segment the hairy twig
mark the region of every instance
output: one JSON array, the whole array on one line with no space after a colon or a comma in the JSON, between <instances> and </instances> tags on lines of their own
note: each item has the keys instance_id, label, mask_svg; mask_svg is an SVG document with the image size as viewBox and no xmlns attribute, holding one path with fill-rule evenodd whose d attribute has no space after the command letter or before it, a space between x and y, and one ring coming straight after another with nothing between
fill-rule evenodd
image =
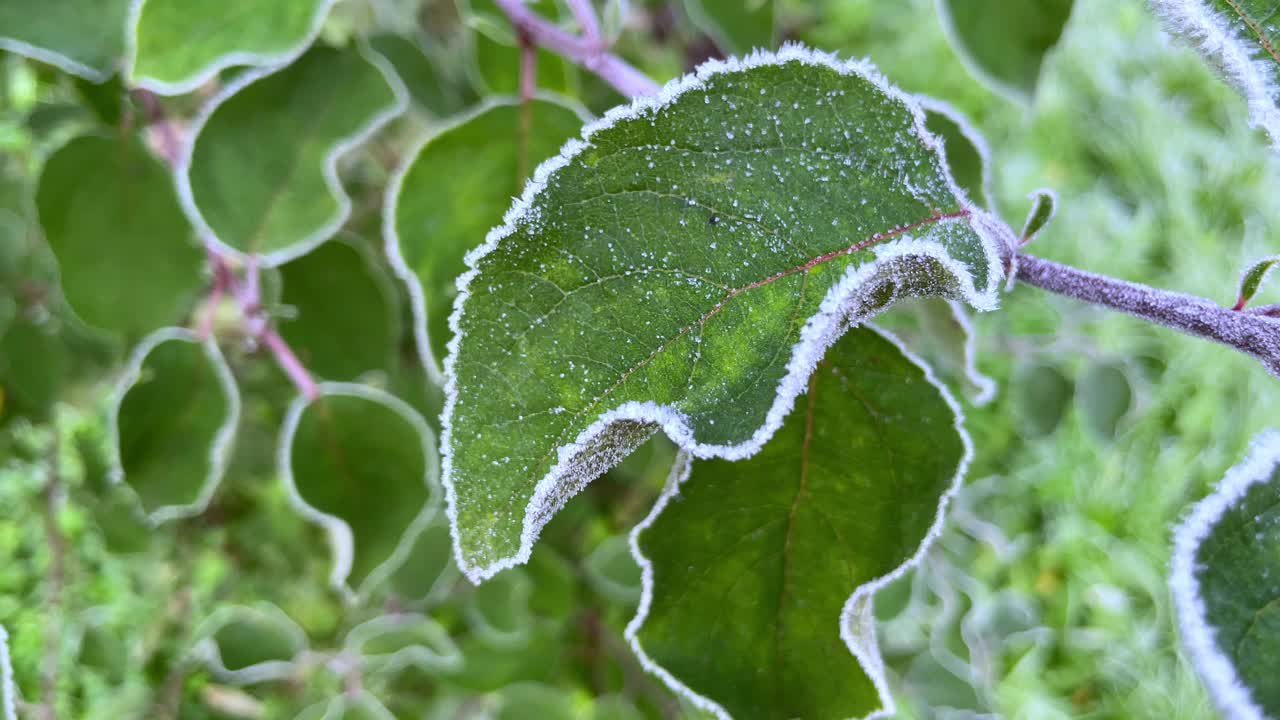
<instances>
[{"instance_id":1,"label":"hairy twig","mask_svg":"<svg viewBox=\"0 0 1280 720\"><path fill-rule=\"evenodd\" d=\"M536 14L526 6L522 0L494 0L519 32L525 34L537 45L548 49L594 73L625 95L631 97L656 94L659 88L657 83L625 61L604 49L599 40L575 36ZM592 33L584 25L584 32ZM579 15L579 24L584 22Z\"/></svg>"},{"instance_id":2,"label":"hairy twig","mask_svg":"<svg viewBox=\"0 0 1280 720\"><path fill-rule=\"evenodd\" d=\"M1224 344L1256 358L1275 376L1280 377L1280 319L1261 312L1242 312L1223 307L1205 298L1150 287L1104 276L1026 254L1018 254L1017 279L1045 290L1086 302L1116 310L1198 337Z\"/></svg>"}]
</instances>

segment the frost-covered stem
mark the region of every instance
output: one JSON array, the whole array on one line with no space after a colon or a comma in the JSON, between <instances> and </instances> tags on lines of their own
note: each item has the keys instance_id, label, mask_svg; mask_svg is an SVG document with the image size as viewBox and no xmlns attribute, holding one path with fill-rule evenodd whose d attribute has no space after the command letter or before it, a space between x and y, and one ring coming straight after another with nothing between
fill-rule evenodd
<instances>
[{"instance_id":1,"label":"frost-covered stem","mask_svg":"<svg viewBox=\"0 0 1280 720\"><path fill-rule=\"evenodd\" d=\"M62 642L62 599L65 574L66 542L59 523L62 495L62 483L60 471L60 439L55 426L48 467L48 478L45 495L44 518L50 561L47 579L46 610L48 614L41 677L41 703L45 720L57 720L57 694Z\"/></svg>"},{"instance_id":2,"label":"frost-covered stem","mask_svg":"<svg viewBox=\"0 0 1280 720\"><path fill-rule=\"evenodd\" d=\"M1123 312L1195 336L1221 343L1258 358L1273 375L1280 377L1280 319L1260 313L1235 311L1200 297L1150 287L1104 276L1026 254L1018 254L1017 280L1051 292Z\"/></svg>"},{"instance_id":3,"label":"frost-covered stem","mask_svg":"<svg viewBox=\"0 0 1280 720\"><path fill-rule=\"evenodd\" d=\"M602 47L600 25L594 8L589 0L567 0L568 5L581 31L586 42L598 48Z\"/></svg>"},{"instance_id":4,"label":"frost-covered stem","mask_svg":"<svg viewBox=\"0 0 1280 720\"><path fill-rule=\"evenodd\" d=\"M528 35L536 45L549 49L592 72L610 84L621 93L630 97L656 94L659 87L653 80L617 56L603 50L598 43L575 36L543 18L527 8L522 0L494 0L518 31Z\"/></svg>"},{"instance_id":5,"label":"frost-covered stem","mask_svg":"<svg viewBox=\"0 0 1280 720\"><path fill-rule=\"evenodd\" d=\"M303 364L279 334L272 328L266 328L261 335L260 339L272 353L278 364L301 393L309 400L316 400L320 395L319 388Z\"/></svg>"}]
</instances>

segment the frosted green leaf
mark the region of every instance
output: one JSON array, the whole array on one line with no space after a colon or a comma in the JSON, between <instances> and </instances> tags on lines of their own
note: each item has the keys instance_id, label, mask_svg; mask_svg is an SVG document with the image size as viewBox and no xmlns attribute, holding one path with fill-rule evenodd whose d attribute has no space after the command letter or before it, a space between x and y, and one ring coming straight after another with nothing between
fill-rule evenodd
<instances>
[{"instance_id":1,"label":"frosted green leaf","mask_svg":"<svg viewBox=\"0 0 1280 720\"><path fill-rule=\"evenodd\" d=\"M755 453L778 427L824 351L850 326L911 295L941 295L991 310L1003 277L1001 255L1013 242L1012 232L992 215L971 204L946 171L938 139L924 129L924 114L912 98L891 87L869 66L789 46L781 52L704 65L693 75L674 81L658 95L612 111L541 167L500 227L470 255L450 324L455 333L446 367L444 467L459 566L475 581L526 559L542 525L572 496L661 427L676 443L703 457L741 458Z\"/></svg>"},{"instance_id":2,"label":"frosted green leaf","mask_svg":"<svg viewBox=\"0 0 1280 720\"><path fill-rule=\"evenodd\" d=\"M355 692L342 694L330 700L313 705L296 716L295 720L397 720L376 697L362 690Z\"/></svg>"},{"instance_id":3,"label":"frosted green leaf","mask_svg":"<svg viewBox=\"0 0 1280 720\"><path fill-rule=\"evenodd\" d=\"M1071 14L1074 0L937 0L937 11L952 45L970 72L994 90L1028 104L1034 97L1046 54L1058 43Z\"/></svg>"},{"instance_id":4,"label":"frosted green leaf","mask_svg":"<svg viewBox=\"0 0 1280 720\"><path fill-rule=\"evenodd\" d=\"M1228 472L1213 493L1197 504L1175 533L1170 582L1184 646L1225 719L1254 720L1280 717L1280 607L1276 600L1280 595L1280 507L1276 499L1280 489L1280 431L1267 430L1255 438L1246 458Z\"/></svg>"},{"instance_id":5,"label":"frosted green leaf","mask_svg":"<svg viewBox=\"0 0 1280 720\"><path fill-rule=\"evenodd\" d=\"M726 54L739 55L758 49L770 50L776 46L776 15L775 0L684 0L685 10L694 24L713 39L716 45Z\"/></svg>"},{"instance_id":6,"label":"frosted green leaf","mask_svg":"<svg viewBox=\"0 0 1280 720\"><path fill-rule=\"evenodd\" d=\"M279 266L282 289L280 302L290 310L278 323L280 333L313 375L331 380L349 381L370 370L385 370L391 366L400 341L400 319L393 287L359 239L333 239L322 244L307 254Z\"/></svg>"},{"instance_id":7,"label":"frosted green leaf","mask_svg":"<svg viewBox=\"0 0 1280 720\"><path fill-rule=\"evenodd\" d=\"M429 617L417 614L399 614L382 616L358 625L347 636L344 647L362 659L363 668L370 673L395 673L410 666L433 672L455 671L462 666L461 654L444 627Z\"/></svg>"},{"instance_id":8,"label":"frosted green leaf","mask_svg":"<svg viewBox=\"0 0 1280 720\"><path fill-rule=\"evenodd\" d=\"M678 460L665 493L632 535L634 552L644 569L644 599L627 633L646 667L674 690L722 718L846 718L893 713L871 614L872 594L915 563L939 531L947 499L958 486L971 453L956 404L930 373L902 351L893 339L867 327L851 330L828 351L783 426L758 454L743 462Z\"/></svg>"},{"instance_id":9,"label":"frosted green leaf","mask_svg":"<svg viewBox=\"0 0 1280 720\"><path fill-rule=\"evenodd\" d=\"M1270 135L1274 147L1280 147L1280 25L1276 21L1276 6L1272 0L1151 0L1151 5L1173 31L1182 35L1203 55L1208 63L1222 72L1226 79L1238 89L1246 100L1252 125L1263 129Z\"/></svg>"},{"instance_id":10,"label":"frosted green leaf","mask_svg":"<svg viewBox=\"0 0 1280 720\"><path fill-rule=\"evenodd\" d=\"M169 96L191 92L215 77L219 71L232 66L274 66L286 64L312 43L335 0L235 0L218 2L182 0L134 0L129 16L127 74L131 85Z\"/></svg>"},{"instance_id":11,"label":"frosted green leaf","mask_svg":"<svg viewBox=\"0 0 1280 720\"><path fill-rule=\"evenodd\" d=\"M994 380L980 371L977 362L977 339L975 329L965 308L959 302L937 298L913 298L898 303L893 309L878 318L877 323L891 331L933 368L936 373L953 387L965 388L967 398L976 406L986 405L997 395L998 387Z\"/></svg>"},{"instance_id":12,"label":"frosted green leaf","mask_svg":"<svg viewBox=\"0 0 1280 720\"><path fill-rule=\"evenodd\" d=\"M278 447L278 465L293 504L303 515L326 530L333 554L330 582L352 598L363 596L390 577L405 561L417 537L438 512L438 464L434 436L420 415L404 402L370 386L322 382L317 399L297 398L288 409Z\"/></svg>"},{"instance_id":13,"label":"frosted green leaf","mask_svg":"<svg viewBox=\"0 0 1280 720\"><path fill-rule=\"evenodd\" d=\"M18 700L9 650L9 639L8 634L4 626L0 625L0 710L3 720L17 720L16 707Z\"/></svg>"},{"instance_id":14,"label":"frosted green leaf","mask_svg":"<svg viewBox=\"0 0 1280 720\"><path fill-rule=\"evenodd\" d=\"M1030 243L1056 215L1057 199L1056 192L1050 189L1042 188L1028 193L1028 199L1032 201L1032 206L1020 235L1020 244Z\"/></svg>"},{"instance_id":15,"label":"frosted green leaf","mask_svg":"<svg viewBox=\"0 0 1280 720\"><path fill-rule=\"evenodd\" d=\"M97 82L105 82L123 58L126 18L131 0L39 0L38 11L34 6L35 0L0 0L0 49L35 59L52 65L63 71Z\"/></svg>"},{"instance_id":16,"label":"frosted green leaf","mask_svg":"<svg viewBox=\"0 0 1280 720\"><path fill-rule=\"evenodd\" d=\"M965 190L971 200L990 211L994 208L991 190L990 149L984 138L963 114L948 103L926 96L917 96L926 112L926 128L942 140L946 159L951 173L959 186Z\"/></svg>"},{"instance_id":17,"label":"frosted green leaf","mask_svg":"<svg viewBox=\"0 0 1280 720\"><path fill-rule=\"evenodd\" d=\"M235 381L226 362L214 341L180 328L163 328L146 337L134 350L117 390L111 421L111 444L115 452L113 482L127 484L153 524L201 513L207 505L225 470L239 417L240 401Z\"/></svg>"},{"instance_id":18,"label":"frosted green leaf","mask_svg":"<svg viewBox=\"0 0 1280 720\"><path fill-rule=\"evenodd\" d=\"M253 605L228 605L219 607L197 627L195 635L197 639L192 651L193 656L200 658L219 680L236 684L251 684L290 677L294 669L294 660L308 648L307 636L300 626L277 606L264 602Z\"/></svg>"},{"instance_id":19,"label":"frosted green leaf","mask_svg":"<svg viewBox=\"0 0 1280 720\"><path fill-rule=\"evenodd\" d=\"M38 185L36 201L45 237L57 259L62 291L77 316L91 326L118 333L136 336L179 321L206 282L203 273L205 253L194 241L194 233L175 195L169 170L152 156L133 133L83 137L68 142L48 159Z\"/></svg>"},{"instance_id":20,"label":"frosted green leaf","mask_svg":"<svg viewBox=\"0 0 1280 720\"><path fill-rule=\"evenodd\" d=\"M351 203L337 176L338 159L407 107L407 91L381 56L317 47L286 67L246 72L211 99L193 125L193 141L178 177L178 190L188 215L203 234L230 253L263 255L266 265L275 265L306 253L331 236L350 214Z\"/></svg>"},{"instance_id":21,"label":"frosted green leaf","mask_svg":"<svg viewBox=\"0 0 1280 720\"><path fill-rule=\"evenodd\" d=\"M1235 309L1241 310L1252 300L1266 280L1268 276L1280 263L1280 255L1259 259L1242 273Z\"/></svg>"},{"instance_id":22,"label":"frosted green leaf","mask_svg":"<svg viewBox=\"0 0 1280 720\"><path fill-rule=\"evenodd\" d=\"M448 319L456 292L455 278L465 271L464 254L481 243L487 231L499 222L533 167L549 157L580 130L585 121L585 113L550 95L542 95L527 105L528 143L524 160L518 142L494 142L494 138L518 138L525 116L517 98L498 98L427 139L409 158L388 188L384 206L387 218L383 225L388 255L398 274L411 289L419 354L433 377L440 377L439 360L444 357L450 333Z\"/></svg>"}]
</instances>

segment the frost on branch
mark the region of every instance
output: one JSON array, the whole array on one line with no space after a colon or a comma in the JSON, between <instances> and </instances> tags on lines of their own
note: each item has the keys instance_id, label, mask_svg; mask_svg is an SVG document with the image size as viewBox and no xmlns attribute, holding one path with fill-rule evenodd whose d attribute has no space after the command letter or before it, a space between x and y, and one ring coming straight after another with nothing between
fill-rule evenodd
<instances>
[{"instance_id":1,"label":"frost on branch","mask_svg":"<svg viewBox=\"0 0 1280 720\"><path fill-rule=\"evenodd\" d=\"M1255 438L1246 458L1227 473L1213 493L1196 505L1175 533L1170 583L1185 647L1224 717L1245 720L1280 718L1280 609L1275 601L1280 595L1280 507L1276 501L1280 488L1280 431L1268 430Z\"/></svg>"},{"instance_id":2,"label":"frost on branch","mask_svg":"<svg viewBox=\"0 0 1280 720\"><path fill-rule=\"evenodd\" d=\"M741 458L754 454L779 426L824 351L849 327L908 295L938 295L965 301L979 310L993 309L1002 278L1001 255L1014 242L1011 230L971 202L954 182L916 101L892 87L870 66L789 46L780 52L703 65L695 74L673 81L658 95L612 111L542 166L499 228L469 256L451 322L454 336L446 363L445 482L460 567L477 581L526 558L542 524L585 484L612 466L659 427L697 457Z\"/></svg>"},{"instance_id":3,"label":"frost on branch","mask_svg":"<svg viewBox=\"0 0 1280 720\"><path fill-rule=\"evenodd\" d=\"M1280 28L1275 19L1275 3L1268 0L1151 0L1152 6L1172 30L1186 37L1205 58L1207 62L1221 71L1242 94L1247 102L1252 124L1265 130L1270 136L1274 146L1280 147Z\"/></svg>"},{"instance_id":4,"label":"frost on branch","mask_svg":"<svg viewBox=\"0 0 1280 720\"><path fill-rule=\"evenodd\" d=\"M859 327L843 337L827 353L810 380L808 390L771 441L756 456L742 462L679 460L664 495L632 535L633 552L643 569L643 594L639 611L626 631L643 663L671 687L722 718L850 718L894 712L870 614L872 594L913 565L938 533L947 501L960 482L971 453L957 405L941 384L890 337Z\"/></svg>"}]
</instances>

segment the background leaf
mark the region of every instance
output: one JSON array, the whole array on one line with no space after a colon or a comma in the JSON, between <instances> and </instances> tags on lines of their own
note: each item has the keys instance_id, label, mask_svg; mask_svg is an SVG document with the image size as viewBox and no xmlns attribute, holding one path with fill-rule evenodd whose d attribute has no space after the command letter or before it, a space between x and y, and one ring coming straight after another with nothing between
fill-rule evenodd
<instances>
[{"instance_id":1,"label":"background leaf","mask_svg":"<svg viewBox=\"0 0 1280 720\"><path fill-rule=\"evenodd\" d=\"M712 37L718 47L727 55L743 55L754 49L773 50L776 46L777 30L775 0L684 0L684 7L690 18L697 27Z\"/></svg>"},{"instance_id":2,"label":"background leaf","mask_svg":"<svg viewBox=\"0 0 1280 720\"><path fill-rule=\"evenodd\" d=\"M1080 405L1086 425L1100 437L1109 440L1115 438L1120 421L1130 411L1133 401L1133 389L1124 366L1117 363L1100 363L1090 366L1081 379L1076 397Z\"/></svg>"},{"instance_id":3,"label":"background leaf","mask_svg":"<svg viewBox=\"0 0 1280 720\"><path fill-rule=\"evenodd\" d=\"M970 454L956 405L928 372L905 355L892 340L868 328L851 330L828 351L787 420L761 452L748 460L694 462L692 470L678 465L666 493L633 535L634 550L645 569L646 598L627 632L639 652L675 691L692 692L702 706L713 704L737 719L862 717L882 708L892 711L873 631L865 618L871 593L898 573L938 531L947 495L958 486Z\"/></svg>"},{"instance_id":4,"label":"background leaf","mask_svg":"<svg viewBox=\"0 0 1280 720\"><path fill-rule=\"evenodd\" d=\"M62 292L77 315L91 326L133 337L179 321L203 285L204 251L194 241L193 233L174 192L170 173L131 132L110 136L84 136L71 141L49 158L40 179L36 200L44 234L57 259Z\"/></svg>"},{"instance_id":5,"label":"background leaf","mask_svg":"<svg viewBox=\"0 0 1280 720\"><path fill-rule=\"evenodd\" d=\"M195 225L233 253L262 254L270 266L306 253L332 235L350 213L351 203L337 177L337 160L406 107L408 93L381 57L318 47L282 69L273 68L244 74L209 102L203 115L194 122L191 154L177 180L184 206Z\"/></svg>"},{"instance_id":6,"label":"background leaf","mask_svg":"<svg viewBox=\"0 0 1280 720\"><path fill-rule=\"evenodd\" d=\"M50 322L37 323L24 315L17 315L9 324L0 340L0 422L20 416L35 420L47 419L71 372L71 357L67 347Z\"/></svg>"},{"instance_id":7,"label":"background leaf","mask_svg":"<svg viewBox=\"0 0 1280 720\"><path fill-rule=\"evenodd\" d=\"M445 628L436 621L424 615L412 614L382 615L353 628L347 636L345 647L360 657L366 670L375 673L393 673L407 666L412 666L431 671L452 671L461 667L462 659L459 651Z\"/></svg>"},{"instance_id":8,"label":"background leaf","mask_svg":"<svg viewBox=\"0 0 1280 720\"><path fill-rule=\"evenodd\" d=\"M461 567L475 581L526 558L541 525L573 494L647 438L657 426L700 455L748 456L770 436L824 349L852 322L873 315L901 297L930 294L965 300L979 309L992 308L1002 273L997 248L1012 241L1009 229L966 201L946 172L933 137L919 134L923 118L910 98L883 84L868 67L791 47L776 55L756 55L741 63L711 64L693 77L673 82L659 100L642 100L611 114L541 168L503 225L469 256L463 297L450 321L459 336L446 365L445 476Z\"/></svg>"},{"instance_id":9,"label":"background leaf","mask_svg":"<svg viewBox=\"0 0 1280 720\"><path fill-rule=\"evenodd\" d=\"M112 415L112 444L116 450L114 479L131 487L142 507L154 523L200 513L208 503L224 471L239 418L240 400L234 377L213 340L199 340L192 332L178 328L165 328L151 334L136 347L118 387Z\"/></svg>"},{"instance_id":10,"label":"background leaf","mask_svg":"<svg viewBox=\"0 0 1280 720\"><path fill-rule=\"evenodd\" d=\"M250 684L285 678L292 672L295 659L308 648L307 638L301 627L280 608L269 603L259 603L254 605L228 605L217 608L196 630L197 644L192 653L202 658L216 677L223 681L238 684Z\"/></svg>"},{"instance_id":11,"label":"background leaf","mask_svg":"<svg viewBox=\"0 0 1280 720\"><path fill-rule=\"evenodd\" d=\"M521 189L526 175L540 162L555 154L565 141L576 135L585 121L584 112L548 95L531 101L527 107L528 145L522 150L518 143L493 142L493 138L519 136L527 113L514 98L491 99L482 109L428 138L410 158L390 186L385 203L390 221L384 224L388 254L398 272L411 289L418 330L419 351L432 374L439 376L438 364L445 355L450 334L448 319L456 292L455 278L465 271L464 253L481 243L486 232L501 221L502 214Z\"/></svg>"},{"instance_id":12,"label":"background leaf","mask_svg":"<svg viewBox=\"0 0 1280 720\"><path fill-rule=\"evenodd\" d=\"M970 71L991 88L1029 105L1034 98L1045 56L1058 42L1070 17L1075 0L937 0L938 11L953 46Z\"/></svg>"},{"instance_id":13,"label":"background leaf","mask_svg":"<svg viewBox=\"0 0 1280 720\"><path fill-rule=\"evenodd\" d=\"M124 31L127 11L133 0L41 0L36 13L28 0L0 0L0 49L26 56L53 65L63 71L97 82L103 82L112 74L124 54Z\"/></svg>"},{"instance_id":14,"label":"background leaf","mask_svg":"<svg viewBox=\"0 0 1280 720\"><path fill-rule=\"evenodd\" d=\"M1280 595L1280 508L1275 500L1280 489L1280 432L1272 430L1256 436L1247 457L1227 473L1213 493L1197 504L1175 533L1170 582L1185 648L1225 717L1249 720L1280 717L1280 610L1275 601Z\"/></svg>"},{"instance_id":15,"label":"background leaf","mask_svg":"<svg viewBox=\"0 0 1280 720\"><path fill-rule=\"evenodd\" d=\"M917 96L926 112L926 127L943 141L944 153L951 173L958 185L965 190L971 200L986 209L995 210L991 191L990 150L985 140L964 115L947 103L927 96Z\"/></svg>"},{"instance_id":16,"label":"background leaf","mask_svg":"<svg viewBox=\"0 0 1280 720\"><path fill-rule=\"evenodd\" d=\"M330 580L336 586L359 594L385 580L403 562L418 534L438 511L438 468L434 437L422 418L402 401L368 386L323 382L320 397L312 401L299 397L290 407L279 444L279 470L296 506L306 516L326 529L334 553Z\"/></svg>"},{"instance_id":17,"label":"background leaf","mask_svg":"<svg viewBox=\"0 0 1280 720\"><path fill-rule=\"evenodd\" d=\"M235 2L191 2L187 0L138 0L129 23L129 47L128 70L131 85L163 94L181 94L190 92L211 79L222 69L238 65L268 66L285 64L310 44L336 0L239 0Z\"/></svg>"}]
</instances>

